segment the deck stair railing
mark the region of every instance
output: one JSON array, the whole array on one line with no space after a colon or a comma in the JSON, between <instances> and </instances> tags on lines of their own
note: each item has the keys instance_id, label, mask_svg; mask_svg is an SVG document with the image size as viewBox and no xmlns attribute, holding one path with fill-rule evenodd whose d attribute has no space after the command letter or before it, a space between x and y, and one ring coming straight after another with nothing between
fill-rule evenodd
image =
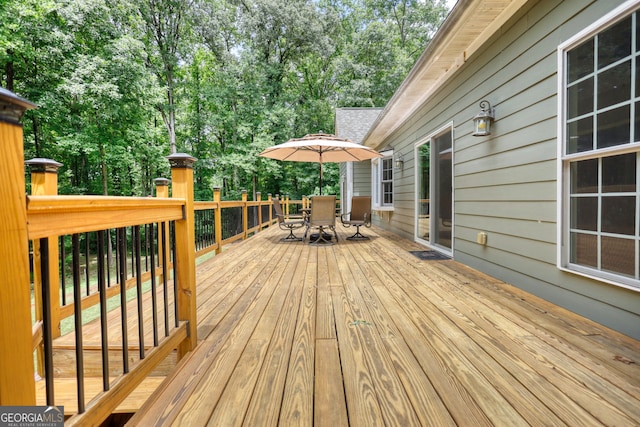
<instances>
[{"instance_id":1,"label":"deck stair railing","mask_svg":"<svg viewBox=\"0 0 640 427\"><path fill-rule=\"evenodd\" d=\"M0 224L0 306L0 405L36 405L36 377L43 377L47 405L56 405L55 384L61 371L75 379L78 413L66 421L68 425L100 424L109 417L116 407L172 353L179 359L197 345L195 258L209 252L219 253L225 245L246 238L275 223L271 194L263 201L259 192L251 202L244 191L240 201L222 201L219 188L214 189L212 201L193 201L193 157L180 153L168 157L172 172L171 180L156 178L156 197L62 196L57 195L57 171L61 164L47 159L34 159L26 162L31 172L31 195L25 196L23 141L21 118L24 111L35 106L0 87L0 158L5 159L0 174L0 198L2 202ZM73 360L72 366L63 366L53 354L54 342L73 336L67 360ZM94 397L85 393L86 371L99 371L103 391ZM295 201L283 196L283 211L296 211L308 204L308 200ZM118 325L110 324L108 301L117 301ZM97 328L100 342L95 345L87 342L87 328ZM72 332L62 337L61 325L66 323ZM33 267L33 288L30 292L30 263ZM87 324L91 310L96 320ZM28 242L33 246L30 258ZM114 346L120 355L114 358Z\"/></svg>"}]
</instances>

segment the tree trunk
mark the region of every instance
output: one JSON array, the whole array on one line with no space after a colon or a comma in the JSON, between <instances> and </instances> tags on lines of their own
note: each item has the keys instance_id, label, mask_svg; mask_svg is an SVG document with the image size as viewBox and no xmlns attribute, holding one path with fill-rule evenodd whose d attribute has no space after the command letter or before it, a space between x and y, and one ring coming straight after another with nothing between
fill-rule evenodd
<instances>
[{"instance_id":1,"label":"tree trunk","mask_svg":"<svg viewBox=\"0 0 640 427\"><path fill-rule=\"evenodd\" d=\"M257 195L257 175L255 174L253 174L252 179L252 189L253 199L255 202Z\"/></svg>"},{"instance_id":2,"label":"tree trunk","mask_svg":"<svg viewBox=\"0 0 640 427\"><path fill-rule=\"evenodd\" d=\"M102 192L104 196L108 195L108 183L107 170L105 156L105 152L104 145L100 144L100 157L102 181Z\"/></svg>"},{"instance_id":3,"label":"tree trunk","mask_svg":"<svg viewBox=\"0 0 640 427\"><path fill-rule=\"evenodd\" d=\"M177 152L176 143L175 120L175 114L174 93L172 79L173 81L173 76L168 76L168 80L171 79L171 81L168 81L168 103L169 101L168 109L169 107L168 116L168 123L167 125L169 134L170 146L171 153L173 154Z\"/></svg>"},{"instance_id":4,"label":"tree trunk","mask_svg":"<svg viewBox=\"0 0 640 427\"><path fill-rule=\"evenodd\" d=\"M13 63L14 62L10 61L5 64L6 85L6 89L10 90L10 91L14 92L14 79L15 73ZM8 50L7 53L10 57L12 56L13 52L12 50Z\"/></svg>"},{"instance_id":5,"label":"tree trunk","mask_svg":"<svg viewBox=\"0 0 640 427\"><path fill-rule=\"evenodd\" d=\"M37 118L34 114L32 117L32 127L34 142L35 153L35 157L42 157L39 136L39 127L38 123Z\"/></svg>"}]
</instances>

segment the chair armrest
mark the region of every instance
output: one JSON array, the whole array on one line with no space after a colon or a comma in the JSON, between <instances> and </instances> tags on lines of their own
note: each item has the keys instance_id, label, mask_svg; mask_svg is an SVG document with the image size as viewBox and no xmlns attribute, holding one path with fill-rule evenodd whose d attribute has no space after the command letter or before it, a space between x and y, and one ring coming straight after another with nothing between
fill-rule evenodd
<instances>
[{"instance_id":1,"label":"chair armrest","mask_svg":"<svg viewBox=\"0 0 640 427\"><path fill-rule=\"evenodd\" d=\"M343 224L345 224L345 221L348 221L350 216L350 212L343 214L341 214L340 219Z\"/></svg>"}]
</instances>

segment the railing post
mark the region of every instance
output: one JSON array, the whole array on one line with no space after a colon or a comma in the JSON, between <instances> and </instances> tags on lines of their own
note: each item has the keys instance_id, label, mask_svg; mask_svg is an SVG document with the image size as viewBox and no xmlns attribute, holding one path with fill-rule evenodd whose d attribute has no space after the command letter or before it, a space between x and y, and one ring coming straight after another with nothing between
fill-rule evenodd
<instances>
[{"instance_id":1,"label":"railing post","mask_svg":"<svg viewBox=\"0 0 640 427\"><path fill-rule=\"evenodd\" d=\"M166 178L155 178L154 182L156 190L156 198L169 198L169 186L170 180ZM158 223L158 232L157 251L158 255L157 262L160 269L160 281L164 280L162 269L164 262L164 257L160 255L164 253L163 241L162 236L159 235L162 233L162 227ZM168 224L164 229L165 234L164 239L165 242L169 242L169 229Z\"/></svg>"},{"instance_id":2,"label":"railing post","mask_svg":"<svg viewBox=\"0 0 640 427\"><path fill-rule=\"evenodd\" d=\"M66 292L60 289L59 260L59 241L58 236L53 235L48 237L48 264L49 278L45 283L49 283L50 307L43 307L42 293L43 277L42 279L40 240L33 240L33 269L34 273L33 282L34 286L35 318L38 322L44 319L43 313L45 309L49 310L49 323L52 339L60 336L60 292ZM36 158L24 162L31 168L31 195L58 195L58 169L62 164L50 159ZM41 378L45 376L44 348L41 344L37 350L37 371Z\"/></svg>"},{"instance_id":3,"label":"railing post","mask_svg":"<svg viewBox=\"0 0 640 427\"><path fill-rule=\"evenodd\" d=\"M0 157L2 163L0 173L0 237L0 302L0 405L36 405L33 357L30 292L29 254L26 209L24 169L23 133L21 119L26 109L35 108L34 104L19 97L4 88L0 88Z\"/></svg>"},{"instance_id":4,"label":"railing post","mask_svg":"<svg viewBox=\"0 0 640 427\"><path fill-rule=\"evenodd\" d=\"M222 209L220 204L221 200L221 187L213 187L213 201L217 203L217 207L214 212L214 230L216 238L217 247L215 253L219 255L222 251L222 214L221 216Z\"/></svg>"},{"instance_id":5,"label":"railing post","mask_svg":"<svg viewBox=\"0 0 640 427\"><path fill-rule=\"evenodd\" d=\"M189 322L188 329L189 337L178 347L178 358L181 359L185 354L194 349L197 343L196 290L195 261L194 199L193 164L198 160L184 153L176 153L167 157L171 165L172 173L172 197L185 199L185 206L184 219L175 222L175 226L176 270L176 277L178 292L178 298L176 302L178 307L178 320Z\"/></svg>"},{"instance_id":6,"label":"railing post","mask_svg":"<svg viewBox=\"0 0 640 427\"><path fill-rule=\"evenodd\" d=\"M261 192L256 192L256 198L257 204L258 224L258 229L256 230L260 231L261 230L263 225L262 218L262 213Z\"/></svg>"},{"instance_id":7,"label":"railing post","mask_svg":"<svg viewBox=\"0 0 640 427\"><path fill-rule=\"evenodd\" d=\"M285 217L288 218L289 216L289 195L285 195L284 200L285 205L284 212Z\"/></svg>"},{"instance_id":8,"label":"railing post","mask_svg":"<svg viewBox=\"0 0 640 427\"><path fill-rule=\"evenodd\" d=\"M153 180L156 187L156 197L161 198L168 198L169 196L169 186L170 180L166 178L157 178Z\"/></svg>"},{"instance_id":9,"label":"railing post","mask_svg":"<svg viewBox=\"0 0 640 427\"><path fill-rule=\"evenodd\" d=\"M51 159L35 158L24 162L31 168L31 195L58 195L58 169L62 164ZM51 317L52 338L56 338L60 336L60 298L58 297L60 292L59 259L59 247L58 236L51 235L48 240L50 296L52 295L50 311ZM42 314L41 287L42 281L40 265L40 241L33 241L34 265L34 295L36 308L35 312L36 320L42 320Z\"/></svg>"},{"instance_id":10,"label":"railing post","mask_svg":"<svg viewBox=\"0 0 640 427\"><path fill-rule=\"evenodd\" d=\"M267 199L269 203L270 208L269 211L269 226L271 226L273 221L273 206L272 208L273 202L273 198L271 193L268 193Z\"/></svg>"},{"instance_id":11,"label":"railing post","mask_svg":"<svg viewBox=\"0 0 640 427\"><path fill-rule=\"evenodd\" d=\"M242 204L243 202L242 210L243 232L243 240L247 239L248 235L248 221L247 194L247 190L243 188L242 193Z\"/></svg>"}]
</instances>

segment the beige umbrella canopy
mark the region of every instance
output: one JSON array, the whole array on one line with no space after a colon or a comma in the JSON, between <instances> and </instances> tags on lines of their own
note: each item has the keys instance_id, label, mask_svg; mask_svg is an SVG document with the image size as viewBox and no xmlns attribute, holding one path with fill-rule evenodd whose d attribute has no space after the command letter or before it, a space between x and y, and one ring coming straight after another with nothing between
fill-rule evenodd
<instances>
[{"instance_id":1,"label":"beige umbrella canopy","mask_svg":"<svg viewBox=\"0 0 640 427\"><path fill-rule=\"evenodd\" d=\"M320 193L322 193L322 164L325 162L340 162L359 161L382 157L378 152L368 147L354 143L347 139L343 139L330 134L309 134L302 138L294 138L284 143L269 147L260 153L259 156L286 161L315 162L320 164Z\"/></svg>"}]
</instances>

